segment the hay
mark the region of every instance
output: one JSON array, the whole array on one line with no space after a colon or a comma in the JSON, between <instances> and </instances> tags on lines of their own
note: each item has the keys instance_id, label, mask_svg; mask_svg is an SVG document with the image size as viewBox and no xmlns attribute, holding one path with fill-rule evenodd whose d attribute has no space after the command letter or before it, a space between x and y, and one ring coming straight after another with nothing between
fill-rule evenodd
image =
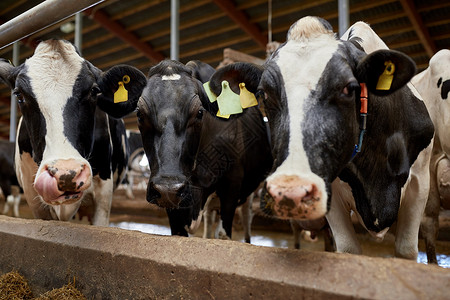
<instances>
[{"instance_id":1,"label":"hay","mask_svg":"<svg viewBox=\"0 0 450 300\"><path fill-rule=\"evenodd\" d=\"M71 282L58 289L54 289L43 294L37 298L33 298L32 292L25 278L16 271L12 271L1 276L0 277L0 300L26 300L30 299L39 300L88 300L75 286L75 280Z\"/></svg>"},{"instance_id":2,"label":"hay","mask_svg":"<svg viewBox=\"0 0 450 300\"><path fill-rule=\"evenodd\" d=\"M25 278L16 271L11 271L11 272L4 274L0 277L0 300L9 300L15 299L13 300L32 299L33 297L32 292Z\"/></svg>"},{"instance_id":3,"label":"hay","mask_svg":"<svg viewBox=\"0 0 450 300\"><path fill-rule=\"evenodd\" d=\"M70 282L66 285L65 285L61 288L58 289L54 289L43 294L38 298L35 299L38 300L87 300L87 299L75 286L75 279L74 282Z\"/></svg>"}]
</instances>

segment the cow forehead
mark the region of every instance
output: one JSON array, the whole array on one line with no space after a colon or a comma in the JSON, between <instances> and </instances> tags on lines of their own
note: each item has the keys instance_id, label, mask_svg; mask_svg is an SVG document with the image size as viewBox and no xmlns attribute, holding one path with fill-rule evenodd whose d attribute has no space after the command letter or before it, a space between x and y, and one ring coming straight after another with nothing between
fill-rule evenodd
<instances>
[{"instance_id":1,"label":"cow forehead","mask_svg":"<svg viewBox=\"0 0 450 300\"><path fill-rule=\"evenodd\" d=\"M65 41L48 41L40 43L36 49L34 55L25 62L28 78L30 78L30 84L38 102L40 105L48 102L54 105L62 101L66 101L72 94L74 84L81 70L84 59L79 56L72 44L66 42Z\"/></svg>"}]
</instances>

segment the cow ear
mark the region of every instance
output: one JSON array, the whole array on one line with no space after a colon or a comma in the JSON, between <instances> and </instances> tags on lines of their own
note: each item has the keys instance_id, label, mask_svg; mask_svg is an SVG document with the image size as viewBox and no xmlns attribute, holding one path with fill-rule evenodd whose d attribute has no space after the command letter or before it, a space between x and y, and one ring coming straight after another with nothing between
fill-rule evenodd
<instances>
[{"instance_id":1,"label":"cow ear","mask_svg":"<svg viewBox=\"0 0 450 300\"><path fill-rule=\"evenodd\" d=\"M0 81L3 82L11 88L9 89L14 89L15 85L15 81L16 77L15 72L14 72L16 68L8 61L4 59L0 59Z\"/></svg>"},{"instance_id":2,"label":"cow ear","mask_svg":"<svg viewBox=\"0 0 450 300\"><path fill-rule=\"evenodd\" d=\"M98 83L101 93L98 98L97 104L103 111L116 118L121 118L135 110L137 105L138 100L147 82L145 75L141 71L134 67L126 65L117 65L102 74L98 81ZM119 89L119 87L126 90L128 95L127 99L125 101L116 103L114 101L114 95ZM123 88L119 86L123 84Z\"/></svg>"},{"instance_id":3,"label":"cow ear","mask_svg":"<svg viewBox=\"0 0 450 300\"><path fill-rule=\"evenodd\" d=\"M367 55L358 63L356 73L357 79L361 82L365 82L369 91L376 95L383 96L391 94L408 83L415 74L416 72L416 66L412 59L400 52L393 50L378 50Z\"/></svg>"},{"instance_id":4,"label":"cow ear","mask_svg":"<svg viewBox=\"0 0 450 300\"><path fill-rule=\"evenodd\" d=\"M193 60L195 61L190 61L185 65L192 70L192 76L197 79L203 83L204 83L210 80L211 76L214 74L215 70L213 67L208 64L205 63L198 60Z\"/></svg>"},{"instance_id":5,"label":"cow ear","mask_svg":"<svg viewBox=\"0 0 450 300\"><path fill-rule=\"evenodd\" d=\"M245 83L245 87L250 93L257 94L259 84L263 71L263 67L255 64L238 62L240 63L234 63L223 67L217 70L212 76L209 82L210 93L211 92L218 97L222 91L222 82L227 81L232 91L238 95L240 94L240 90L239 83ZM218 110L217 102L212 102L203 106L214 115L216 115Z\"/></svg>"}]
</instances>

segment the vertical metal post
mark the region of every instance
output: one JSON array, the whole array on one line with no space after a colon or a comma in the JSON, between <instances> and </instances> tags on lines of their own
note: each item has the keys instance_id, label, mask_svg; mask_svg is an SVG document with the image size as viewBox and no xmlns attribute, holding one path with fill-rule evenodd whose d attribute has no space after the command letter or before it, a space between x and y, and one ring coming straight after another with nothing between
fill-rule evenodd
<instances>
[{"instance_id":1,"label":"vertical metal post","mask_svg":"<svg viewBox=\"0 0 450 300\"><path fill-rule=\"evenodd\" d=\"M349 27L349 1L347 0L338 0L338 18L339 32L339 36L341 37Z\"/></svg>"},{"instance_id":2,"label":"vertical metal post","mask_svg":"<svg viewBox=\"0 0 450 300\"><path fill-rule=\"evenodd\" d=\"M10 118L10 128L9 139L11 142L15 142L16 138L17 110L17 100L13 93L11 93L11 97ZM18 66L19 64L19 57L20 47L19 42L15 42L13 45L13 62L12 62L14 66Z\"/></svg>"},{"instance_id":3,"label":"vertical metal post","mask_svg":"<svg viewBox=\"0 0 450 300\"><path fill-rule=\"evenodd\" d=\"M170 58L173 60L179 60L179 0L171 0L171 34L170 38L171 44Z\"/></svg>"},{"instance_id":4,"label":"vertical metal post","mask_svg":"<svg viewBox=\"0 0 450 300\"><path fill-rule=\"evenodd\" d=\"M74 43L75 45L78 49L80 53L81 56L82 54L82 38L83 18L82 20L83 16L82 13L78 12L75 16L75 34Z\"/></svg>"}]
</instances>

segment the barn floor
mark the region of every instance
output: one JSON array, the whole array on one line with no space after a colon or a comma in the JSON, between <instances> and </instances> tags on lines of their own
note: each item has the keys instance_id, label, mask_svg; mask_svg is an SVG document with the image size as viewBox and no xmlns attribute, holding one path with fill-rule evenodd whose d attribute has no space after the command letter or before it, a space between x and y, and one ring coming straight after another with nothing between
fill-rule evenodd
<instances>
[{"instance_id":1,"label":"barn floor","mask_svg":"<svg viewBox=\"0 0 450 300\"><path fill-rule=\"evenodd\" d=\"M124 190L119 188L115 193L110 221L110 226L125 229L143 231L141 232L165 235L170 235L170 230L165 211L149 204L145 200L145 190L141 189L134 190L135 200L127 200ZM253 220L252 227L252 235L251 240L254 245L285 248L294 248L294 239L288 222L277 221L263 217L258 212L258 203L254 203L254 210L256 214ZM389 233L382 242L375 241L370 235L361 230L357 230L359 239L362 245L364 255L375 257L394 257L394 235ZM444 214L441 220L441 228L439 238L437 245L438 261L440 266L446 268L450 268L450 214ZM319 239L315 243L304 239L301 240L301 248L305 250L316 251L323 251L324 244L322 234L319 234ZM233 230L233 240L244 242L244 234L237 215ZM419 256L417 260L420 263L426 263L425 247L422 239L419 242ZM20 206L20 214L22 218L32 218L31 212L24 201ZM203 224L195 234L196 237L201 237L203 233ZM0 211L3 210L4 200L0 205ZM85 219L80 223L87 223ZM9 216L12 213L10 209Z\"/></svg>"}]
</instances>

